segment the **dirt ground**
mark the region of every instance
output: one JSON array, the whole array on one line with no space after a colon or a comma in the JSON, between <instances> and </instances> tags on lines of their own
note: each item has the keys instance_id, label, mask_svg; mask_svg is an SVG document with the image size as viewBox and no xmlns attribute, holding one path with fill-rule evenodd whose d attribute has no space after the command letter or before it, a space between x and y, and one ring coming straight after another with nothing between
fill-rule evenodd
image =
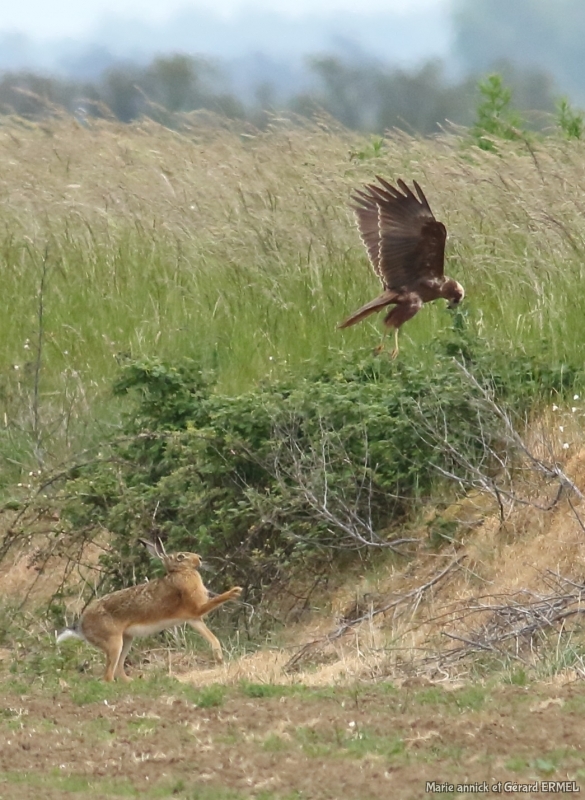
<instances>
[{"instance_id":1,"label":"dirt ground","mask_svg":"<svg viewBox=\"0 0 585 800\"><path fill-rule=\"evenodd\" d=\"M525 786L543 781L576 781L576 787L585 788L585 688L583 684L446 688L415 682L396 687L381 684L322 690L312 688L251 685L209 688L202 694L169 679L147 691L147 680L116 688L81 677L73 688L62 681L58 689L11 687L5 692L0 713L0 800L54 800L85 795L95 798L134 797L175 797L202 800L236 800L240 798L306 798L312 800L386 800L390 798L455 797L458 791L427 792L426 782L486 784L491 795L494 783L510 781ZM522 797L549 797L548 791L522 791Z\"/></svg>"},{"instance_id":2,"label":"dirt ground","mask_svg":"<svg viewBox=\"0 0 585 800\"><path fill-rule=\"evenodd\" d=\"M429 797L492 796L550 797L585 792L585 663L580 619L582 575L585 569L582 528L561 503L545 516L528 507L508 519L506 530L490 515L468 535L464 551L428 551L401 571L391 565L340 588L321 613L290 632L286 645L315 641L331 632L356 598L416 598L416 608L378 616L352 637L322 647L294 674L285 667L294 647L230 657L224 666L212 667L207 651L189 667L189 659L158 645L160 656L135 648L133 674L144 659L145 674L128 685L106 685L97 679L103 668L101 655L76 647L53 649L53 631L30 634L19 620L0 653L0 800L55 800L90 797L94 800L125 798L200 800L404 800ZM531 602L551 605L570 591L575 593L574 626L551 627L550 643L541 642L539 670L515 669L522 660L501 660L500 671L473 670L471 662L450 671L410 672L424 677L406 679L396 660L425 649L445 627L468 638L478 629L477 608L494 598L495 608L531 611ZM0 577L6 594L22 595L30 570L24 557ZM583 450L569 472L585 490L585 454ZM430 583L451 562L455 567L421 599L416 588ZM166 661L179 680L161 676ZM555 574L572 580L550 584Z\"/></svg>"}]
</instances>

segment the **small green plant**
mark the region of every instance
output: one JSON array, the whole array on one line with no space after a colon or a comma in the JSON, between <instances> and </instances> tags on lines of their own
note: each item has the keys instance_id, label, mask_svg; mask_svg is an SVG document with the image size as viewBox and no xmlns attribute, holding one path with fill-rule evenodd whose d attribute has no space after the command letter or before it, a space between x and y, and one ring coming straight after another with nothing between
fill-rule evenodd
<instances>
[{"instance_id":1,"label":"small green plant","mask_svg":"<svg viewBox=\"0 0 585 800\"><path fill-rule=\"evenodd\" d=\"M472 710L477 711L484 707L488 697L488 691L483 685L471 685L453 692L454 696L454 700L457 706L461 710Z\"/></svg>"},{"instance_id":2,"label":"small green plant","mask_svg":"<svg viewBox=\"0 0 585 800\"><path fill-rule=\"evenodd\" d=\"M117 682L107 683L100 678L93 678L86 675L67 677L71 684L70 695L73 702L79 705L108 702L130 695L150 698L159 697L163 694L171 696L180 695L187 701L194 704L206 703L210 705L217 705L212 698L225 691L224 687L208 687L204 690L198 689L188 684L180 683L173 679L156 672L147 678L142 679L136 676L130 683ZM207 688L211 690L207 697Z\"/></svg>"},{"instance_id":3,"label":"small green plant","mask_svg":"<svg viewBox=\"0 0 585 800\"><path fill-rule=\"evenodd\" d=\"M525 669L521 667L512 670L508 678L509 682L513 685L518 686L525 686L528 682L528 678L527 673Z\"/></svg>"},{"instance_id":4,"label":"small green plant","mask_svg":"<svg viewBox=\"0 0 585 800\"><path fill-rule=\"evenodd\" d=\"M558 769L558 765L555 761L550 758L536 758L531 762L531 766L535 769L540 773L547 775L551 775Z\"/></svg>"},{"instance_id":5,"label":"small green plant","mask_svg":"<svg viewBox=\"0 0 585 800\"><path fill-rule=\"evenodd\" d=\"M384 147L384 138L379 136L372 136L369 141L362 147L358 149L352 149L350 152L350 160L364 161L379 157L382 155Z\"/></svg>"},{"instance_id":6,"label":"small green plant","mask_svg":"<svg viewBox=\"0 0 585 800\"><path fill-rule=\"evenodd\" d=\"M263 749L269 752L275 753L278 752L282 752L289 749L290 745L286 740L279 736L275 734L271 734L265 738L262 744Z\"/></svg>"},{"instance_id":7,"label":"small green plant","mask_svg":"<svg viewBox=\"0 0 585 800\"><path fill-rule=\"evenodd\" d=\"M354 721L350 721L347 729L336 728L332 731L324 731L311 727L301 727L294 733L305 753L310 757L351 757L359 759L374 754L390 759L403 753L405 749L405 744L402 738L396 735L388 736L378 735L369 730L360 728Z\"/></svg>"},{"instance_id":8,"label":"small green plant","mask_svg":"<svg viewBox=\"0 0 585 800\"><path fill-rule=\"evenodd\" d=\"M226 687L218 684L214 684L198 690L196 697L196 705L200 708L206 708L219 707L224 703L226 692Z\"/></svg>"},{"instance_id":9,"label":"small green plant","mask_svg":"<svg viewBox=\"0 0 585 800\"><path fill-rule=\"evenodd\" d=\"M302 685L294 685L272 684L267 683L261 684L244 681L240 684L241 691L245 696L253 698L270 698L275 697L279 698L293 694L299 694L307 691L306 687Z\"/></svg>"},{"instance_id":10,"label":"small green plant","mask_svg":"<svg viewBox=\"0 0 585 800\"><path fill-rule=\"evenodd\" d=\"M518 756L514 756L509 759L505 762L505 767L511 771L516 772L521 772L525 771L528 765L526 759Z\"/></svg>"},{"instance_id":11,"label":"small green plant","mask_svg":"<svg viewBox=\"0 0 585 800\"><path fill-rule=\"evenodd\" d=\"M11 784L23 784L31 788L36 788L41 795L45 791L59 792L60 796L79 795L83 794L89 796L97 792L101 797L122 798L135 798L139 796L154 800L163 796L168 797L169 788L165 786L165 795L160 794L158 787L144 791L139 791L131 780L123 778L115 779L104 777L99 778L73 774L67 775L53 769L37 775L34 771L0 772L0 785Z\"/></svg>"},{"instance_id":12,"label":"small green plant","mask_svg":"<svg viewBox=\"0 0 585 800\"><path fill-rule=\"evenodd\" d=\"M478 146L484 150L494 150L498 149L493 139L517 140L525 136L522 119L518 113L511 109L512 90L504 85L502 77L498 74L494 73L478 83L478 90L481 98L476 109L476 121L471 130L471 134Z\"/></svg>"},{"instance_id":13,"label":"small green plant","mask_svg":"<svg viewBox=\"0 0 585 800\"><path fill-rule=\"evenodd\" d=\"M145 718L140 718L136 719L132 719L128 720L128 729L143 737L149 736L155 733L157 728L157 722L155 719Z\"/></svg>"},{"instance_id":14,"label":"small green plant","mask_svg":"<svg viewBox=\"0 0 585 800\"><path fill-rule=\"evenodd\" d=\"M567 98L563 97L557 102L557 114L556 119L558 127L567 139L580 139L584 138L585 130L585 113L574 109Z\"/></svg>"},{"instance_id":15,"label":"small green plant","mask_svg":"<svg viewBox=\"0 0 585 800\"><path fill-rule=\"evenodd\" d=\"M440 687L434 686L424 688L416 692L413 698L417 704L425 706L430 705L430 706L453 707L453 700L452 696Z\"/></svg>"},{"instance_id":16,"label":"small green plant","mask_svg":"<svg viewBox=\"0 0 585 800\"><path fill-rule=\"evenodd\" d=\"M340 740L340 744L342 748L347 754L357 758L362 758L368 755L373 754L381 756L385 759L390 759L403 753L405 749L405 744L402 738L396 735L386 736L377 735L367 730L356 729L355 731L349 734L345 734Z\"/></svg>"},{"instance_id":17,"label":"small green plant","mask_svg":"<svg viewBox=\"0 0 585 800\"><path fill-rule=\"evenodd\" d=\"M85 705L95 703L107 703L124 694L126 688L126 684L108 684L99 679L93 678L84 678L84 680L78 682L71 688L70 695L72 702L78 705ZM128 690L130 685L128 683Z\"/></svg>"}]
</instances>

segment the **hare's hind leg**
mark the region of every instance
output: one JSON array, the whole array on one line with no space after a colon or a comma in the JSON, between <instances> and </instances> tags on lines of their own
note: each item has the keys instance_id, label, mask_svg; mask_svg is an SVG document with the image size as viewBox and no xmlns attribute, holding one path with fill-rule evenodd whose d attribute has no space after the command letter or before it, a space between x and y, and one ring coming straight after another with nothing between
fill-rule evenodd
<instances>
[{"instance_id":1,"label":"hare's hind leg","mask_svg":"<svg viewBox=\"0 0 585 800\"><path fill-rule=\"evenodd\" d=\"M119 678L124 681L130 681L131 679L126 673L124 669L124 664L134 638L130 635L124 632L123 637L122 651L121 650L115 670L114 675L115 678Z\"/></svg>"},{"instance_id":2,"label":"hare's hind leg","mask_svg":"<svg viewBox=\"0 0 585 800\"><path fill-rule=\"evenodd\" d=\"M205 638L209 643L212 649L215 660L220 664L223 660L222 648L218 639L209 629L201 619L196 619L194 620L188 620L188 624Z\"/></svg>"},{"instance_id":3,"label":"hare's hind leg","mask_svg":"<svg viewBox=\"0 0 585 800\"><path fill-rule=\"evenodd\" d=\"M113 634L98 645L106 653L106 667L104 675L104 680L110 682L114 680L120 658L124 645L123 635L119 634Z\"/></svg>"}]
</instances>

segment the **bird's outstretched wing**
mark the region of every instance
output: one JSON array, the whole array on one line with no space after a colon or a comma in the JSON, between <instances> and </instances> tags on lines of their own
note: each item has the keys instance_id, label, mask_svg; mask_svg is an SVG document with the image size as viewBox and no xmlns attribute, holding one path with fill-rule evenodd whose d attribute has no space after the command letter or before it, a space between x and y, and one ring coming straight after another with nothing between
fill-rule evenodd
<instances>
[{"instance_id":1,"label":"bird's outstretched wing","mask_svg":"<svg viewBox=\"0 0 585 800\"><path fill-rule=\"evenodd\" d=\"M397 182L399 190L380 177L375 176L380 185L368 184L363 191L357 190L353 198L355 211L361 236L374 269L386 289L400 291L414 289L423 280L444 275L444 253L446 237L446 227L436 220L419 185L414 181L415 194L401 179Z\"/></svg>"}]
</instances>

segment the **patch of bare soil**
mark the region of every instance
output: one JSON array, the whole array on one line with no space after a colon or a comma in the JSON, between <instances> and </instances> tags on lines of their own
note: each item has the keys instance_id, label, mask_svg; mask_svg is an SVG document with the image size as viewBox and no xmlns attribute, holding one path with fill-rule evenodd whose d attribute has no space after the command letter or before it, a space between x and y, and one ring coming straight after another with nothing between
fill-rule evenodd
<instances>
[{"instance_id":1,"label":"patch of bare soil","mask_svg":"<svg viewBox=\"0 0 585 800\"><path fill-rule=\"evenodd\" d=\"M209 798L309 798L313 800L413 798L425 797L427 781L461 783L513 781L524 785L545 779L585 781L584 723L585 691L581 685L517 687L499 687L490 691L459 689L452 691L415 682L392 692L381 685L328 691L302 689L282 696L252 697L242 687L229 689L220 707L202 708L178 692L147 698L134 695L131 686L124 695L82 705L74 703L67 686L53 696L43 693L6 694L0 719L0 799L9 800L79 796L78 790L95 798L117 797L116 781L125 781L125 796ZM66 777L85 776L88 789L67 790ZM522 797L547 797L547 792L523 792Z\"/></svg>"}]
</instances>

